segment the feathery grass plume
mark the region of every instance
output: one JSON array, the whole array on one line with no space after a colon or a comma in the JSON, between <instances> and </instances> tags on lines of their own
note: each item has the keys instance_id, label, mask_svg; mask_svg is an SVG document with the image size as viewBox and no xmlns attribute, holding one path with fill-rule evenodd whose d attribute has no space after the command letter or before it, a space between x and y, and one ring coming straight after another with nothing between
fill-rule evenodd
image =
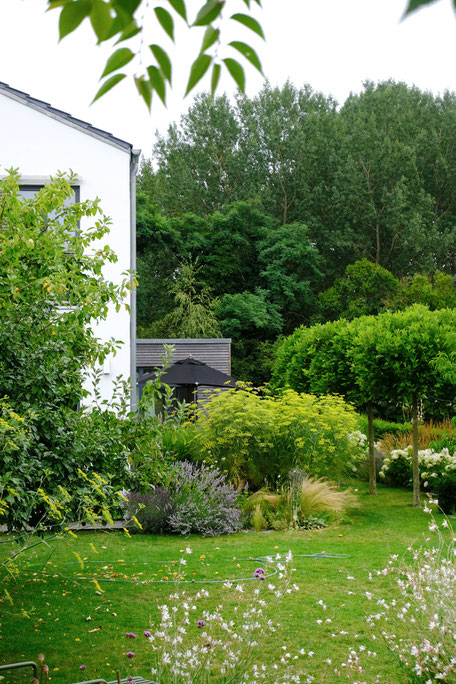
<instances>
[{"instance_id":1,"label":"feathery grass plume","mask_svg":"<svg viewBox=\"0 0 456 684\"><path fill-rule=\"evenodd\" d=\"M341 490L336 486L323 478L319 478L304 476L300 485L300 509L302 517L306 517L311 514L319 511L336 512L342 513L359 506L358 498L348 490Z\"/></svg>"},{"instance_id":2,"label":"feathery grass plume","mask_svg":"<svg viewBox=\"0 0 456 684\"><path fill-rule=\"evenodd\" d=\"M261 504L257 503L253 511L251 520L255 531L258 532L268 527L267 522L263 514L261 508Z\"/></svg>"},{"instance_id":3,"label":"feathery grass plume","mask_svg":"<svg viewBox=\"0 0 456 684\"><path fill-rule=\"evenodd\" d=\"M251 514L259 506L261 510L264 508L271 508L276 511L281 501L281 495L271 492L266 489L261 489L249 496L243 505L243 509L246 514Z\"/></svg>"}]
</instances>

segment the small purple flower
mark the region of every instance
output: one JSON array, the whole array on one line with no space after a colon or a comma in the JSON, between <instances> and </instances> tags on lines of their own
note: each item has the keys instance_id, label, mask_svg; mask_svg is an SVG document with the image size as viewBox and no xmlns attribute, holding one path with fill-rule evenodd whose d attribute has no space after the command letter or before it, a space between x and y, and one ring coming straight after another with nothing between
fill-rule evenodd
<instances>
[{"instance_id":1,"label":"small purple flower","mask_svg":"<svg viewBox=\"0 0 456 684\"><path fill-rule=\"evenodd\" d=\"M264 579L265 574L265 570L262 568L257 568L254 572L253 577L254 575L254 578Z\"/></svg>"},{"instance_id":2,"label":"small purple flower","mask_svg":"<svg viewBox=\"0 0 456 684\"><path fill-rule=\"evenodd\" d=\"M200 629L202 629L205 625L205 621L203 620L199 620L197 623L197 627Z\"/></svg>"},{"instance_id":3,"label":"small purple flower","mask_svg":"<svg viewBox=\"0 0 456 684\"><path fill-rule=\"evenodd\" d=\"M129 638L135 639L136 638L136 634L132 633L133 632L128 632L127 634L126 632L126 637Z\"/></svg>"},{"instance_id":4,"label":"small purple flower","mask_svg":"<svg viewBox=\"0 0 456 684\"><path fill-rule=\"evenodd\" d=\"M84 670L86 669L86 665L80 665L80 669L79 667L80 670Z\"/></svg>"},{"instance_id":5,"label":"small purple flower","mask_svg":"<svg viewBox=\"0 0 456 684\"><path fill-rule=\"evenodd\" d=\"M149 630L145 630L144 632L144 636L150 638L152 636L150 631Z\"/></svg>"},{"instance_id":6,"label":"small purple flower","mask_svg":"<svg viewBox=\"0 0 456 684\"><path fill-rule=\"evenodd\" d=\"M135 653L130 651L126 653L127 658L131 658L130 659L135 657Z\"/></svg>"}]
</instances>

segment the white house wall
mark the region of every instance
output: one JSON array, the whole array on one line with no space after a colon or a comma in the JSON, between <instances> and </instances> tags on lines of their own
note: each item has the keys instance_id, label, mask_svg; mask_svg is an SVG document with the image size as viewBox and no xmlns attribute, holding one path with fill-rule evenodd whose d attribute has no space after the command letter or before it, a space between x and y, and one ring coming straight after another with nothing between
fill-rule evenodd
<instances>
[{"instance_id":1,"label":"white house wall","mask_svg":"<svg viewBox=\"0 0 456 684\"><path fill-rule=\"evenodd\" d=\"M99 244L108 243L118 257L117 263L107 265L104 272L105 277L117 283L121 282L121 274L130 269L130 150L115 146L109 141L103 141L84 131L0 93L0 175L4 175L6 170L12 167L18 168L24 183L39 184L58 171L73 171L79 176L80 200L100 198L102 211L112 219L110 234ZM124 341L121 348L105 367L100 388L103 398L110 398L113 380L120 374L127 380L130 376L130 315L123 306L118 314L113 309L107 319L93 327L96 336L103 340L113 338ZM89 218L80 223L83 230L87 222Z\"/></svg>"}]
</instances>

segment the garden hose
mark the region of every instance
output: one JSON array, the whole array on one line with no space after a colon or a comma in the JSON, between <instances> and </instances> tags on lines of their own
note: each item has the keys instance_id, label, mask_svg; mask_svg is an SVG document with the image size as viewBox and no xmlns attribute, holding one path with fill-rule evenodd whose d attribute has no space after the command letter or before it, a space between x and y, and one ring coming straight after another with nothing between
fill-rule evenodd
<instances>
[{"instance_id":1,"label":"garden hose","mask_svg":"<svg viewBox=\"0 0 456 684\"><path fill-rule=\"evenodd\" d=\"M143 584L156 583L175 584L176 580L180 584L186 583L193 584L223 584L237 582L244 582L256 580L258 577L253 576L230 579L205 580L183 579L150 579L146 580L142 579L108 578L94 576L80 577L61 575L65 579L74 579L101 582ZM310 554L294 554L292 558L335 559L349 558L349 554L329 554L325 552ZM265 556L256 556L247 558L223 559L227 561L232 560L260 563L272 558L272 563L278 563L286 558L283 556L278 557ZM135 563L145 565L154 563L161 564L171 564L178 565L179 561L174 559L172 560L140 561L131 561L130 564ZM263 575L263 579L268 579L278 574L278 567L271 568L271 572ZM96 560L83 561L87 564L106 563L106 561ZM78 565L77 561L64 562L63 565ZM52 576L56 573L41 573L46 576ZM24 572L34 572L33 568ZM122 561L122 566L129 564Z\"/></svg>"}]
</instances>

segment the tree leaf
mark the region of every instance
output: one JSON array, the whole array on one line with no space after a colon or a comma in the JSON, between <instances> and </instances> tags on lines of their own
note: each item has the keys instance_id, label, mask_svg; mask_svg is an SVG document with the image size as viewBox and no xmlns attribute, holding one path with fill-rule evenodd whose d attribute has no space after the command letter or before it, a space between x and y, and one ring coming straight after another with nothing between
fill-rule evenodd
<instances>
[{"instance_id":1,"label":"tree leaf","mask_svg":"<svg viewBox=\"0 0 456 684\"><path fill-rule=\"evenodd\" d=\"M171 85L172 71L172 65L170 60L166 52L159 45L153 44L149 46L154 56L157 61L162 72L164 76L168 81Z\"/></svg>"},{"instance_id":2,"label":"tree leaf","mask_svg":"<svg viewBox=\"0 0 456 684\"><path fill-rule=\"evenodd\" d=\"M187 22L187 17L186 6L184 0L168 0L168 1L176 12Z\"/></svg>"},{"instance_id":3,"label":"tree leaf","mask_svg":"<svg viewBox=\"0 0 456 684\"><path fill-rule=\"evenodd\" d=\"M407 7L404 13L403 18L412 13L421 7L432 4L438 0L409 0L408 6Z\"/></svg>"},{"instance_id":4,"label":"tree leaf","mask_svg":"<svg viewBox=\"0 0 456 684\"><path fill-rule=\"evenodd\" d=\"M152 89L156 91L163 103L166 104L166 90L165 79L163 73L155 66L152 65L147 68Z\"/></svg>"},{"instance_id":5,"label":"tree leaf","mask_svg":"<svg viewBox=\"0 0 456 684\"><path fill-rule=\"evenodd\" d=\"M101 78L103 78L110 73L117 70L130 62L134 58L135 54L128 48L120 48L111 55L107 61L105 68L102 74Z\"/></svg>"},{"instance_id":6,"label":"tree leaf","mask_svg":"<svg viewBox=\"0 0 456 684\"><path fill-rule=\"evenodd\" d=\"M126 74L116 74L105 81L97 92L95 96L92 101L92 104L120 82L122 80L126 77Z\"/></svg>"},{"instance_id":7,"label":"tree leaf","mask_svg":"<svg viewBox=\"0 0 456 684\"><path fill-rule=\"evenodd\" d=\"M220 77L221 71L221 65L219 64L214 64L212 72L211 83L211 93L213 96L217 88Z\"/></svg>"},{"instance_id":8,"label":"tree leaf","mask_svg":"<svg viewBox=\"0 0 456 684\"><path fill-rule=\"evenodd\" d=\"M225 2L224 0L208 0L198 13L196 18L192 26L206 26L219 16L224 6Z\"/></svg>"},{"instance_id":9,"label":"tree leaf","mask_svg":"<svg viewBox=\"0 0 456 684\"><path fill-rule=\"evenodd\" d=\"M120 9L124 11L129 17L133 18L134 13L139 6L143 0L111 0L111 3L115 9Z\"/></svg>"},{"instance_id":10,"label":"tree leaf","mask_svg":"<svg viewBox=\"0 0 456 684\"><path fill-rule=\"evenodd\" d=\"M110 11L109 5L103 0L95 0L90 15L90 20L94 31L98 39L98 43L104 42L113 22Z\"/></svg>"},{"instance_id":11,"label":"tree leaf","mask_svg":"<svg viewBox=\"0 0 456 684\"><path fill-rule=\"evenodd\" d=\"M205 54L200 54L197 58L192 64L185 94L186 95L190 92L201 79L204 75L208 69L212 61L212 59L209 55Z\"/></svg>"},{"instance_id":12,"label":"tree leaf","mask_svg":"<svg viewBox=\"0 0 456 684\"><path fill-rule=\"evenodd\" d=\"M174 41L174 22L172 17L169 12L165 9L161 7L156 7L154 11L159 22L162 27L172 40Z\"/></svg>"},{"instance_id":13,"label":"tree leaf","mask_svg":"<svg viewBox=\"0 0 456 684\"><path fill-rule=\"evenodd\" d=\"M265 39L264 33L262 28L258 21L252 17L248 15L241 13L237 13L233 15L230 18L244 25L248 28L256 33L261 37Z\"/></svg>"},{"instance_id":14,"label":"tree leaf","mask_svg":"<svg viewBox=\"0 0 456 684\"><path fill-rule=\"evenodd\" d=\"M259 58L255 50L245 43L238 41L233 41L228 44L238 51L261 73L263 73L261 63Z\"/></svg>"},{"instance_id":15,"label":"tree leaf","mask_svg":"<svg viewBox=\"0 0 456 684\"><path fill-rule=\"evenodd\" d=\"M64 6L64 5L68 4L69 0L48 0L48 6L46 11Z\"/></svg>"},{"instance_id":16,"label":"tree leaf","mask_svg":"<svg viewBox=\"0 0 456 684\"><path fill-rule=\"evenodd\" d=\"M76 0L76 1L64 6L60 14L59 21L59 34L60 40L67 35L76 29L81 23L91 12L92 4L90 0Z\"/></svg>"},{"instance_id":17,"label":"tree leaf","mask_svg":"<svg viewBox=\"0 0 456 684\"><path fill-rule=\"evenodd\" d=\"M151 106L152 98L152 88L150 82L143 76L139 77L134 77L135 84L139 93L144 100L149 110L150 110Z\"/></svg>"},{"instance_id":18,"label":"tree leaf","mask_svg":"<svg viewBox=\"0 0 456 684\"><path fill-rule=\"evenodd\" d=\"M205 32L202 43L200 52L202 53L206 51L210 47L219 39L220 33L220 29L215 29L212 26L208 26Z\"/></svg>"},{"instance_id":19,"label":"tree leaf","mask_svg":"<svg viewBox=\"0 0 456 684\"><path fill-rule=\"evenodd\" d=\"M135 19L132 23L127 26L122 30L118 39L115 44L119 44L119 43L129 39L134 36L141 32L142 29L137 25Z\"/></svg>"},{"instance_id":20,"label":"tree leaf","mask_svg":"<svg viewBox=\"0 0 456 684\"><path fill-rule=\"evenodd\" d=\"M243 67L236 60L229 58L224 58L223 61L229 72L241 91L241 92L245 92L245 75Z\"/></svg>"}]
</instances>

